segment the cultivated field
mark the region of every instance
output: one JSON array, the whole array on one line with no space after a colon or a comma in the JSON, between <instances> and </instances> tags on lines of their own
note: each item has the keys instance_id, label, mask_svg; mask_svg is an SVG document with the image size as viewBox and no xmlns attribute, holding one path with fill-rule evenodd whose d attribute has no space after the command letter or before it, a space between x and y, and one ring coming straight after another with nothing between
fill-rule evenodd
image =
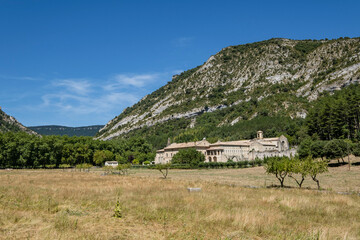
<instances>
[{"instance_id":1,"label":"cultivated field","mask_svg":"<svg viewBox=\"0 0 360 240\"><path fill-rule=\"evenodd\" d=\"M76 172L57 170L0 170L0 239L360 239L360 198L357 194L343 195L336 192L360 191L360 166L356 165L349 172L346 166L330 168L330 172L319 177L322 187L330 191L319 192L315 190L316 184L307 179L305 186L313 188L300 190L293 188L281 189L264 187L274 184L278 184L273 176L266 175L262 167L247 169L183 170L170 170L169 179L160 179L161 174L156 170L132 170L130 176L102 176L100 171L90 172ZM117 199L122 204L122 219L112 217ZM187 192L187 187L201 187L203 191L191 193ZM261 188L247 188L247 185ZM294 185L289 181L286 185Z\"/></svg>"}]
</instances>

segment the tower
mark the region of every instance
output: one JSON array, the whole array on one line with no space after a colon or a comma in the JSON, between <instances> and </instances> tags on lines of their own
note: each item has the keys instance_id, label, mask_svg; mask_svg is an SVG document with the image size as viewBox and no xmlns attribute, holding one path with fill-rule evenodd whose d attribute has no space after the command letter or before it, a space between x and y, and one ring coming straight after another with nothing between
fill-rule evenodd
<instances>
[{"instance_id":1,"label":"tower","mask_svg":"<svg viewBox=\"0 0 360 240\"><path fill-rule=\"evenodd\" d=\"M263 131L257 131L257 139L263 139Z\"/></svg>"}]
</instances>

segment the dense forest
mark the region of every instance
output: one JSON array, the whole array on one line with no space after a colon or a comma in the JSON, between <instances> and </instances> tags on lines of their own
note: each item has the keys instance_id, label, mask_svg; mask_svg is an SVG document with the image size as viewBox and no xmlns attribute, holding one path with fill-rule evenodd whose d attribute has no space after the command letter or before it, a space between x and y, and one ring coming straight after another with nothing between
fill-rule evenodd
<instances>
[{"instance_id":1,"label":"dense forest","mask_svg":"<svg viewBox=\"0 0 360 240\"><path fill-rule=\"evenodd\" d=\"M337 91L331 95L327 93L313 104L313 108L310 108L306 123L309 135L322 140L343 139L360 140L360 85L354 83L353 85L346 87L340 91Z\"/></svg>"},{"instance_id":2,"label":"dense forest","mask_svg":"<svg viewBox=\"0 0 360 240\"><path fill-rule=\"evenodd\" d=\"M141 163L145 161L152 161L154 157L153 147L140 138L132 138L128 140L104 141L94 140L90 137L46 136L40 137L35 135L31 135L21 132L8 132L0 134L0 168L14 167L15 168L37 168L73 166L81 164L95 165L102 166L105 161L110 161L114 160L123 163L131 162L132 163Z\"/></svg>"}]
</instances>

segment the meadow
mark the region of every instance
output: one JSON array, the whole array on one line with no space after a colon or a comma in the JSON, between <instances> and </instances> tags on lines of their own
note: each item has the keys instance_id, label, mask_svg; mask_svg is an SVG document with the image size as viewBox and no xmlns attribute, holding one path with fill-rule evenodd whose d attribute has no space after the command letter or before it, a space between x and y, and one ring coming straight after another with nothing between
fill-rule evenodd
<instances>
[{"instance_id":1,"label":"meadow","mask_svg":"<svg viewBox=\"0 0 360 240\"><path fill-rule=\"evenodd\" d=\"M278 184L274 176L266 175L263 167L243 169L181 170L169 170L169 179L162 179L158 170L131 170L129 176L109 175L102 175L102 171L78 172L71 170L0 170L0 239L360 239L360 195L360 165L354 165L349 172L347 166L334 167L319 177L323 191L316 191L316 184L309 179L304 184L305 189L297 189L291 180L286 182L288 188L282 189L270 186ZM120 201L122 218L113 218L116 201ZM201 187L201 192L188 192L187 187Z\"/></svg>"}]
</instances>

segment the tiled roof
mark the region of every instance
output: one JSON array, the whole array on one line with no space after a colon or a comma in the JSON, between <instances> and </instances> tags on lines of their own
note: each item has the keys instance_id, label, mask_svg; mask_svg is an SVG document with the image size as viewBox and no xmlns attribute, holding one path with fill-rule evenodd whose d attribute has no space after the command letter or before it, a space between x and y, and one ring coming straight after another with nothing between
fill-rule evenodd
<instances>
[{"instance_id":1,"label":"tiled roof","mask_svg":"<svg viewBox=\"0 0 360 240\"><path fill-rule=\"evenodd\" d=\"M206 148L210 146L210 143L208 141L204 140L195 142L179 143L173 143L170 145L164 148L164 150L175 149L187 148L196 147L206 147Z\"/></svg>"}]
</instances>

